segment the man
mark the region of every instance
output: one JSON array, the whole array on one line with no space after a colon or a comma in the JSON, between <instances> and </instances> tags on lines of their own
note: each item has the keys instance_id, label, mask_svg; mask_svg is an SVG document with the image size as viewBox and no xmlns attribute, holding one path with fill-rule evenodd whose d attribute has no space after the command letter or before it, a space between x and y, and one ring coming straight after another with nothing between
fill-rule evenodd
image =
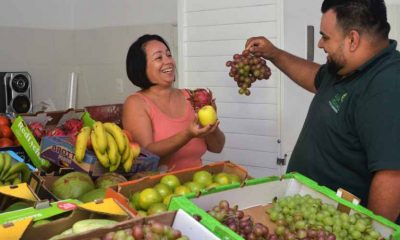
<instances>
[{"instance_id":1,"label":"man","mask_svg":"<svg viewBox=\"0 0 400 240\"><path fill-rule=\"evenodd\" d=\"M390 27L387 21L385 4L383 0L324 0L321 10L323 14L320 27L321 39L317 45L327 53L327 64L320 65L297 57L277 48L263 37L250 38L246 44L246 49L269 60L300 86L315 94L302 130L289 162L288 171L297 171L332 189L344 188L362 199L361 203L376 213L394 221L399 217L400 209L400 54L396 49L396 42L388 39Z\"/></svg>"}]
</instances>

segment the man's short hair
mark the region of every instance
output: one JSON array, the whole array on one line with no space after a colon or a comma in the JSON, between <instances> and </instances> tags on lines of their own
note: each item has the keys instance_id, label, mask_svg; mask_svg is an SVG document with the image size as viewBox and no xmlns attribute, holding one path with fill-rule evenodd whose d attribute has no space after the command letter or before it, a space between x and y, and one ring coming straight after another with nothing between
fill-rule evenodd
<instances>
[{"instance_id":1,"label":"man's short hair","mask_svg":"<svg viewBox=\"0 0 400 240\"><path fill-rule=\"evenodd\" d=\"M361 34L365 33L370 35L379 37L383 39L387 39L390 31L390 25L387 21L387 15L386 6L384 0L324 0L321 9L322 13L326 13L327 11L332 9L336 13L336 17L339 25L345 34L352 30L356 30Z\"/></svg>"}]
</instances>

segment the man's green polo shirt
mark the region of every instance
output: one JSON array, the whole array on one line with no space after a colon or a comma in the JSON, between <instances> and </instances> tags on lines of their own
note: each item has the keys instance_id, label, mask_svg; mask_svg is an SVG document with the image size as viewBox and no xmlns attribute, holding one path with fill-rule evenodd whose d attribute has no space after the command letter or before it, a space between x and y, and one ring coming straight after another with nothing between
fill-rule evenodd
<instances>
[{"instance_id":1,"label":"man's green polo shirt","mask_svg":"<svg viewBox=\"0 0 400 240\"><path fill-rule=\"evenodd\" d=\"M387 169L400 169L400 54L396 49L396 42L391 40L389 46L347 77L341 79L327 71L327 66L323 65L316 76L315 83L317 92L311 103L307 117L291 157L288 168L288 172L297 171L313 179L320 184L329 187L335 191L339 188L344 188L362 199L362 204L367 205L369 188L374 172Z\"/></svg>"}]
</instances>

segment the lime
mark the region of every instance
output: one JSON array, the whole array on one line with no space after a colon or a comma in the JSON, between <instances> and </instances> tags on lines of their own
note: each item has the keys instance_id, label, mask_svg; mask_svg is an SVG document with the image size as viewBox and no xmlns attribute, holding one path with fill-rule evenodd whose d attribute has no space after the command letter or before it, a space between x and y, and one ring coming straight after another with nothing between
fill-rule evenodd
<instances>
[{"instance_id":1,"label":"lime","mask_svg":"<svg viewBox=\"0 0 400 240\"><path fill-rule=\"evenodd\" d=\"M210 184L214 181L212 181L212 176L208 171L202 170L194 173L193 177L193 181L201 184L205 186L211 185Z\"/></svg>"},{"instance_id":2,"label":"lime","mask_svg":"<svg viewBox=\"0 0 400 240\"><path fill-rule=\"evenodd\" d=\"M147 211L147 215L152 215L161 213L167 211L167 206L163 203L154 203L156 204L152 204Z\"/></svg>"},{"instance_id":3,"label":"lime","mask_svg":"<svg viewBox=\"0 0 400 240\"><path fill-rule=\"evenodd\" d=\"M139 205L142 209L146 210L153 204L162 202L162 198L160 194L155 189L151 188L147 188L140 192L138 201Z\"/></svg>"},{"instance_id":4,"label":"lime","mask_svg":"<svg viewBox=\"0 0 400 240\"><path fill-rule=\"evenodd\" d=\"M176 187L175 191L173 192L177 195L183 195L187 194L191 192L189 188L183 185Z\"/></svg>"},{"instance_id":5,"label":"lime","mask_svg":"<svg viewBox=\"0 0 400 240\"><path fill-rule=\"evenodd\" d=\"M162 183L170 187L171 190L174 191L176 187L181 185L180 180L174 175L166 175L161 178L160 183Z\"/></svg>"},{"instance_id":6,"label":"lime","mask_svg":"<svg viewBox=\"0 0 400 240\"><path fill-rule=\"evenodd\" d=\"M215 183L217 183L221 185L226 185L231 183L231 181L228 174L223 172L222 172L220 173L219 173L215 175L214 175L213 179Z\"/></svg>"},{"instance_id":7,"label":"lime","mask_svg":"<svg viewBox=\"0 0 400 240\"><path fill-rule=\"evenodd\" d=\"M154 186L154 189L158 191L158 192L161 196L163 198L168 195L172 193L172 192L169 186L163 183L158 183L158 184Z\"/></svg>"}]
</instances>

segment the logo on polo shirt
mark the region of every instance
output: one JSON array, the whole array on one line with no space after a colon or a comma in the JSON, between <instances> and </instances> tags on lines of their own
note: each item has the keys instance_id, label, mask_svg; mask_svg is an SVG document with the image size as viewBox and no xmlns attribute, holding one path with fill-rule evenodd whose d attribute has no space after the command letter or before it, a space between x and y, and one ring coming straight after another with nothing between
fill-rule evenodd
<instances>
[{"instance_id":1,"label":"logo on polo shirt","mask_svg":"<svg viewBox=\"0 0 400 240\"><path fill-rule=\"evenodd\" d=\"M335 113L338 113L342 104L346 98L348 94L346 93L337 93L329 102L330 107L332 108Z\"/></svg>"}]
</instances>

